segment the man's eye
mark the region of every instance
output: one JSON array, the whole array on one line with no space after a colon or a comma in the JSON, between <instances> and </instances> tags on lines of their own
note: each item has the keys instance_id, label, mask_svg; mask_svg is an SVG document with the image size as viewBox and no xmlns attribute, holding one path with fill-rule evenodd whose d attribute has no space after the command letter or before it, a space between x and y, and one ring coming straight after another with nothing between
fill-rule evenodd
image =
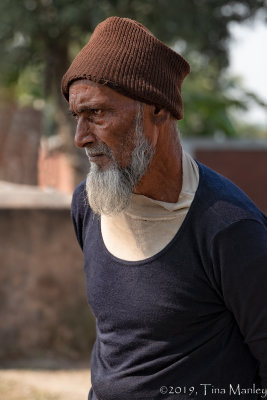
<instances>
[{"instance_id":1,"label":"man's eye","mask_svg":"<svg viewBox=\"0 0 267 400\"><path fill-rule=\"evenodd\" d=\"M78 120L78 115L76 113L71 111L70 114L75 120Z\"/></svg>"},{"instance_id":2,"label":"man's eye","mask_svg":"<svg viewBox=\"0 0 267 400\"><path fill-rule=\"evenodd\" d=\"M102 110L100 109L92 109L91 112L93 115L100 116L102 114Z\"/></svg>"}]
</instances>

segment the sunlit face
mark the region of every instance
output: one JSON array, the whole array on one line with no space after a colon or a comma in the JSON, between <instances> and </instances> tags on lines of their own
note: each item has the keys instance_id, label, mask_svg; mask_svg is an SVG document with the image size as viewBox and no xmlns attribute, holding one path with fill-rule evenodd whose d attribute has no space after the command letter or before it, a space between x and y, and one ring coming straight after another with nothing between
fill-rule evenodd
<instances>
[{"instance_id":1,"label":"sunlit face","mask_svg":"<svg viewBox=\"0 0 267 400\"><path fill-rule=\"evenodd\" d=\"M77 125L75 137L75 142L76 146L84 148L87 150L90 162L95 163L102 169L106 167L111 162L110 155L104 153L101 149L107 146L119 166L124 167L129 163L134 145L133 140L135 125L135 120L137 109L137 101L120 94L106 86L102 85L86 80L76 81L70 86L69 95L69 100L70 108L77 121Z\"/></svg>"},{"instance_id":2,"label":"sunlit face","mask_svg":"<svg viewBox=\"0 0 267 400\"><path fill-rule=\"evenodd\" d=\"M75 142L77 146L84 148L89 158L90 168L87 178L86 187L89 204L95 213L113 215L123 211L128 206L135 186L146 172L149 164L153 157L154 151L149 139L145 137L143 116L144 112L143 104L121 95L107 87L86 81L79 81L70 86L70 107L77 121L77 127L75 137Z\"/></svg>"}]
</instances>

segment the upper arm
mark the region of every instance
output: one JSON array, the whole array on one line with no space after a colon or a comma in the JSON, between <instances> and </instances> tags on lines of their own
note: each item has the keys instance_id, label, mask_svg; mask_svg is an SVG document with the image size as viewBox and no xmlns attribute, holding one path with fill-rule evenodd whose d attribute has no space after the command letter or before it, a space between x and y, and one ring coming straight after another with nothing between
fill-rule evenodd
<instances>
[{"instance_id":1,"label":"upper arm","mask_svg":"<svg viewBox=\"0 0 267 400\"><path fill-rule=\"evenodd\" d=\"M84 184L80 184L74 191L71 206L71 215L74 228L77 239L80 246L83 251L83 229L84 217L85 201Z\"/></svg>"},{"instance_id":2,"label":"upper arm","mask_svg":"<svg viewBox=\"0 0 267 400\"><path fill-rule=\"evenodd\" d=\"M216 275L219 281L226 306L232 312L246 343L249 347L251 352L258 361L260 366L260 375L263 383L267 385L267 230L265 226L256 220L242 220L231 225L215 236L212 247L212 254L214 267L216 270Z\"/></svg>"}]
</instances>

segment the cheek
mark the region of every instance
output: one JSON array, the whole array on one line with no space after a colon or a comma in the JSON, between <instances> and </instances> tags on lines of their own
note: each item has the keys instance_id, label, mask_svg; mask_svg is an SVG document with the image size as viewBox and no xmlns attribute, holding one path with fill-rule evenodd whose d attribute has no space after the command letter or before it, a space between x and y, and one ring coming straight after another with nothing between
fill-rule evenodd
<instances>
[{"instance_id":1,"label":"cheek","mask_svg":"<svg viewBox=\"0 0 267 400\"><path fill-rule=\"evenodd\" d=\"M116 120L112 120L100 122L94 126L95 135L99 141L105 143L110 149L115 159L120 165L127 164L134 148L135 120L135 115L130 118L116 118Z\"/></svg>"},{"instance_id":2,"label":"cheek","mask_svg":"<svg viewBox=\"0 0 267 400\"><path fill-rule=\"evenodd\" d=\"M132 126L128 126L125 124L110 124L110 125L106 127L102 127L102 128L99 132L99 138L118 151L126 150L133 142L134 133L134 129Z\"/></svg>"},{"instance_id":3,"label":"cheek","mask_svg":"<svg viewBox=\"0 0 267 400\"><path fill-rule=\"evenodd\" d=\"M121 127L117 128L113 135L109 137L109 141L105 143L107 143L111 150L115 159L119 166L124 167L128 166L130 161L131 161L131 155L134 148L134 142L133 138L134 136L134 132L130 131L121 131Z\"/></svg>"},{"instance_id":4,"label":"cheek","mask_svg":"<svg viewBox=\"0 0 267 400\"><path fill-rule=\"evenodd\" d=\"M149 141L152 147L155 148L158 141L159 131L156 125L150 122L151 121L147 118L144 123L144 135Z\"/></svg>"}]
</instances>

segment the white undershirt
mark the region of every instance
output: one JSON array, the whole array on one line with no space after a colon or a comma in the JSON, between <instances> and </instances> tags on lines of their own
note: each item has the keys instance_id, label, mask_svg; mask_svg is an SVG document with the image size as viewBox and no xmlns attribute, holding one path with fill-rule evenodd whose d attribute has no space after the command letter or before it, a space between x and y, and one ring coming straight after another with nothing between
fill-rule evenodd
<instances>
[{"instance_id":1,"label":"white undershirt","mask_svg":"<svg viewBox=\"0 0 267 400\"><path fill-rule=\"evenodd\" d=\"M101 216L101 228L103 240L106 247L110 253L118 258L129 261L137 261L146 259L156 254L166 246L171 241L178 231L182 224L192 202L198 186L199 178L198 166L189 154L183 151L182 162L183 179L181 191L177 203L168 203L151 199L142 195L132 194L131 202L127 210L115 216Z\"/></svg>"}]
</instances>

